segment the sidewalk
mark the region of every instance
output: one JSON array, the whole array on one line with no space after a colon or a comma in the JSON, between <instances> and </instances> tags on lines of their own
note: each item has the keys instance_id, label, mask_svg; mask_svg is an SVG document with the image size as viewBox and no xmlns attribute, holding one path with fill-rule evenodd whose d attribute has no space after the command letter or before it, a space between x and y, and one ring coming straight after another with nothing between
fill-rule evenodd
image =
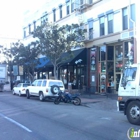
<instances>
[{"instance_id":1,"label":"sidewalk","mask_svg":"<svg viewBox=\"0 0 140 140\"><path fill-rule=\"evenodd\" d=\"M107 96L104 94L81 94L81 96L80 96L82 104L86 104L91 103L101 102L106 100L109 99L113 100L117 100L118 95L117 94L113 94L111 93Z\"/></svg>"}]
</instances>

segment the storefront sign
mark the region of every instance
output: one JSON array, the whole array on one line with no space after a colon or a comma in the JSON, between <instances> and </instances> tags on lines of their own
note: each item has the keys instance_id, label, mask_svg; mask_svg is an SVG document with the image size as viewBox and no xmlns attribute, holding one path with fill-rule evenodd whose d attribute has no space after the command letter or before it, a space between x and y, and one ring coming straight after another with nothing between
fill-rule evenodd
<instances>
[{"instance_id":1,"label":"storefront sign","mask_svg":"<svg viewBox=\"0 0 140 140\"><path fill-rule=\"evenodd\" d=\"M76 64L83 62L82 61L82 59L78 59L80 60L76 60L75 63Z\"/></svg>"}]
</instances>

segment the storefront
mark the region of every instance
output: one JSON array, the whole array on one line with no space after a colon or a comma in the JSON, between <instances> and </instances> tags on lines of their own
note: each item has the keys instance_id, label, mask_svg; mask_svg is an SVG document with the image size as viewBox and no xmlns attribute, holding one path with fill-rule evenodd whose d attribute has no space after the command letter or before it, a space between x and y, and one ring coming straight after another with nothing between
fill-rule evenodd
<instances>
[{"instance_id":1,"label":"storefront","mask_svg":"<svg viewBox=\"0 0 140 140\"><path fill-rule=\"evenodd\" d=\"M64 62L62 66L60 67L59 76L60 78L64 83L66 90L70 84L72 87L72 89L82 89L84 85L85 86L86 86L87 80L87 49L85 48L83 49L79 49L72 52L73 53L73 57L72 57ZM68 53L64 54L67 55L67 54Z\"/></svg>"},{"instance_id":2,"label":"storefront","mask_svg":"<svg viewBox=\"0 0 140 140\"><path fill-rule=\"evenodd\" d=\"M89 52L90 54L90 64L89 62L90 68L89 75L90 79L88 83L90 88L90 91L95 93L96 92L100 93L107 92L113 92L117 93L120 79L121 75L121 70L122 72L123 67L128 65L134 63L134 46L133 39L125 41L120 41L113 44L105 44L102 46L97 46L90 48Z\"/></svg>"}]
</instances>

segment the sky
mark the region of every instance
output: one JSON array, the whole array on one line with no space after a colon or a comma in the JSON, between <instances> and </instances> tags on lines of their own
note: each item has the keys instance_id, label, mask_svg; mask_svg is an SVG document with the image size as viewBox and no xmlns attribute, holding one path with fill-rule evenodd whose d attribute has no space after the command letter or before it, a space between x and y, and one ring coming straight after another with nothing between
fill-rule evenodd
<instances>
[{"instance_id":1,"label":"sky","mask_svg":"<svg viewBox=\"0 0 140 140\"><path fill-rule=\"evenodd\" d=\"M39 6L44 5L42 4L46 2L49 0L0 0L0 21L1 19L0 26L0 37L18 38L22 38L23 34L23 29L22 31L23 23L23 17L24 13L28 10L32 11L36 10Z\"/></svg>"}]
</instances>

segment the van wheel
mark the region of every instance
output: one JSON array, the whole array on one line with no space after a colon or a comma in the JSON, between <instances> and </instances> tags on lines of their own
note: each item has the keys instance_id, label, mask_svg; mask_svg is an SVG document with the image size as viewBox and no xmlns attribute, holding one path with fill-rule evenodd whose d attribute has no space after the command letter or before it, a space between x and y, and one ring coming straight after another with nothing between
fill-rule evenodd
<instances>
[{"instance_id":1,"label":"van wheel","mask_svg":"<svg viewBox=\"0 0 140 140\"><path fill-rule=\"evenodd\" d=\"M60 89L59 86L55 85L54 85L52 86L51 87L51 91L53 94L57 94L58 93Z\"/></svg>"},{"instance_id":2,"label":"van wheel","mask_svg":"<svg viewBox=\"0 0 140 140\"><path fill-rule=\"evenodd\" d=\"M27 99L30 99L30 94L28 89L26 92L26 95Z\"/></svg>"},{"instance_id":3,"label":"van wheel","mask_svg":"<svg viewBox=\"0 0 140 140\"><path fill-rule=\"evenodd\" d=\"M40 101L44 101L44 97L43 92L40 92L39 95L39 99Z\"/></svg>"},{"instance_id":4,"label":"van wheel","mask_svg":"<svg viewBox=\"0 0 140 140\"><path fill-rule=\"evenodd\" d=\"M140 102L138 101L133 101L129 103L126 110L126 113L128 121L133 124L138 125L140 124Z\"/></svg>"}]
</instances>

